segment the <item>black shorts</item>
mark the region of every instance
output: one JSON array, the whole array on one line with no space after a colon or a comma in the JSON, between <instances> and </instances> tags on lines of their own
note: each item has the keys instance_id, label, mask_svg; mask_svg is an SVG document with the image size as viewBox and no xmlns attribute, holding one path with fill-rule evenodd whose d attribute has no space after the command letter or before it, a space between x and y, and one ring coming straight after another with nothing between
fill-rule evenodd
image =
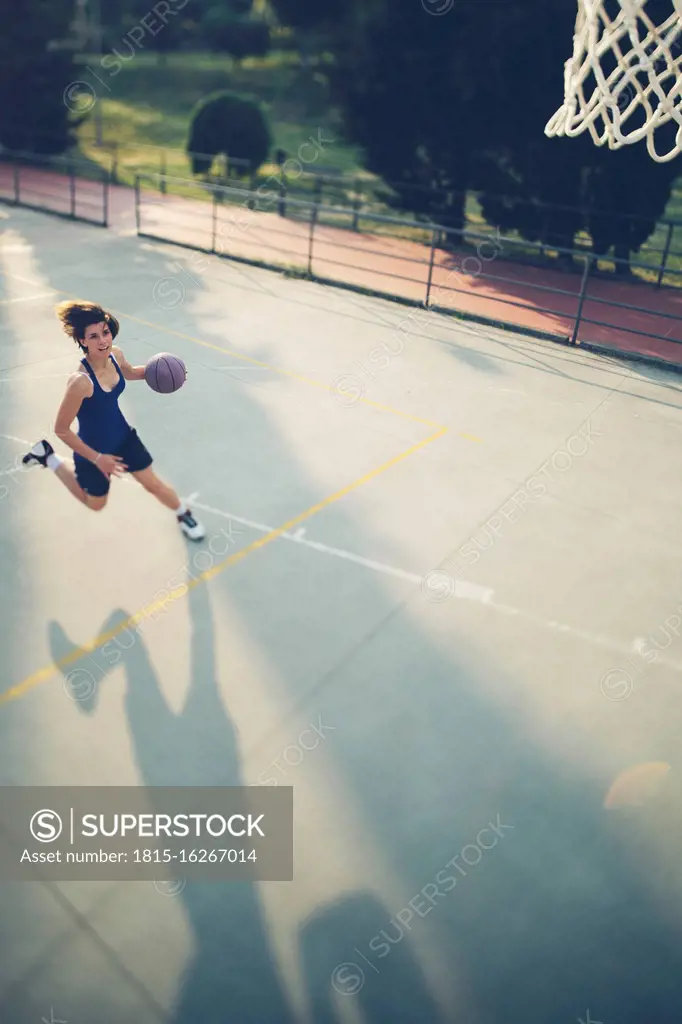
<instances>
[{"instance_id":1,"label":"black shorts","mask_svg":"<svg viewBox=\"0 0 682 1024\"><path fill-rule=\"evenodd\" d=\"M102 497L108 494L110 487L110 480L91 461L76 455L74 461L76 479L83 490L88 494L94 497ZM123 443L116 451L109 453L120 457L127 466L126 472L133 473L147 469L152 463L152 457L138 436L137 431L132 428Z\"/></svg>"}]
</instances>

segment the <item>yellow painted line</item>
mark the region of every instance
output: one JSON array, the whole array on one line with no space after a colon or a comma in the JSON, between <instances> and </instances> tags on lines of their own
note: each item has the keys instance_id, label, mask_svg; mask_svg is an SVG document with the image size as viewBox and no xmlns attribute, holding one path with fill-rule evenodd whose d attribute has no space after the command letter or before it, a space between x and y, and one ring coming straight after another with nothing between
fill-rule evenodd
<instances>
[{"instance_id":1,"label":"yellow painted line","mask_svg":"<svg viewBox=\"0 0 682 1024\"><path fill-rule=\"evenodd\" d=\"M180 599L201 583L206 582L268 544L293 528L380 475L410 456L447 433L447 428L443 427L439 431L414 445L321 501L224 560L170 593L167 597L147 605L105 633L100 634L88 644L74 648L69 654L34 673L0 695L0 706L19 699L51 678L56 671L67 667L114 638L130 626L135 626L155 612Z\"/></svg>"}]
</instances>

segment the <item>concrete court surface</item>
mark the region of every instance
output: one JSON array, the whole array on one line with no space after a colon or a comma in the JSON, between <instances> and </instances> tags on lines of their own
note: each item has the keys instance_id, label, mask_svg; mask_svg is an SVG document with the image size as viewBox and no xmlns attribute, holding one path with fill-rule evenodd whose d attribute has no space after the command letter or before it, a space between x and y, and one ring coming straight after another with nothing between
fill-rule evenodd
<instances>
[{"instance_id":1,"label":"concrete court surface","mask_svg":"<svg viewBox=\"0 0 682 1024\"><path fill-rule=\"evenodd\" d=\"M147 883L1 884L0 895L0 1020L11 1022L222 1024L226 1022L416 1022L657 1024L680 1019L682 630L681 626L682 396L678 377L418 311L21 210L0 210L0 554L0 785L292 785L295 811L295 881L255 885L188 882L174 897ZM65 294L97 300L120 316L120 345L133 364L170 350L187 361L188 383L175 396L156 396L142 384L128 385L123 404L166 478L193 500L208 529L203 545L187 546L167 513L131 482L115 482L109 508L98 516L80 507L49 473L16 469L24 441L48 434L77 351L59 331L51 306ZM128 620L162 600L165 610L137 631ZM176 583L184 572L211 577L182 597Z\"/></svg>"}]
</instances>

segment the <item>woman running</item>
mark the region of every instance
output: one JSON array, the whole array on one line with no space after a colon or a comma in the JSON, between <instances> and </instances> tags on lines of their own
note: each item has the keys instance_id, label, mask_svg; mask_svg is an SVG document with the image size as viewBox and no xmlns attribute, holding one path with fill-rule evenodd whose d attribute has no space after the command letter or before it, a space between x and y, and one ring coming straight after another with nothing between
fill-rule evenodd
<instances>
[{"instance_id":1,"label":"woman running","mask_svg":"<svg viewBox=\"0 0 682 1024\"><path fill-rule=\"evenodd\" d=\"M173 489L160 480L152 470L152 458L133 428L129 425L119 407L118 401L127 380L144 380L145 366L131 366L113 342L119 332L119 324L115 317L94 303L66 301L54 308L64 330L78 345L85 355L78 371L71 375L55 422L55 433L74 453L74 468L69 467L45 438L36 443L23 459L24 465L48 467L76 498L93 511L100 511L105 507L112 477L128 472L164 505L174 512L184 535L193 540L202 540L206 532ZM78 433L73 433L72 424L78 419Z\"/></svg>"}]
</instances>

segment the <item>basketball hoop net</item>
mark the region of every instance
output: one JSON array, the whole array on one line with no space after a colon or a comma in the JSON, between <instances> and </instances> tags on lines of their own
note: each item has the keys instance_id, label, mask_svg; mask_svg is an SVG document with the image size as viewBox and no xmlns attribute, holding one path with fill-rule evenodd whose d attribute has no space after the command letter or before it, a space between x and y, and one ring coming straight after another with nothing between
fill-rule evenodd
<instances>
[{"instance_id":1,"label":"basketball hoop net","mask_svg":"<svg viewBox=\"0 0 682 1024\"><path fill-rule=\"evenodd\" d=\"M646 139L649 154L658 163L670 161L682 151L682 0L665 0L672 12L656 24L646 10L662 6L659 0L654 4L644 0L617 0L620 11L612 19L606 12L610 0L578 0L579 8L575 31L573 56L565 65L565 102L546 125L545 135L574 137L588 130L597 146L606 144L614 150ZM656 133L670 121L677 125L674 141L670 132L667 152L658 153Z\"/></svg>"}]
</instances>

